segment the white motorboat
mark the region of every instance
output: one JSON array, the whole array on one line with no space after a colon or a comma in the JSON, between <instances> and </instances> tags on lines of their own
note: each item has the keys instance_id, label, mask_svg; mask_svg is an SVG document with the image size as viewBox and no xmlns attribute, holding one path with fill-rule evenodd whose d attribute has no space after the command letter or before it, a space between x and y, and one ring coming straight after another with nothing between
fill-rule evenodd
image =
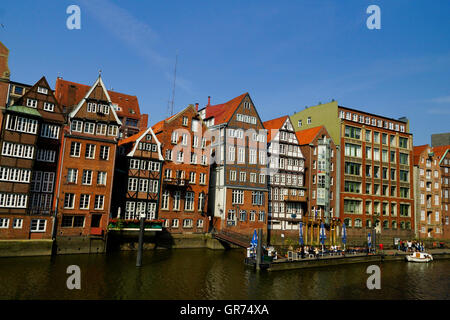
<instances>
[{"instance_id":1,"label":"white motorboat","mask_svg":"<svg viewBox=\"0 0 450 320\"><path fill-rule=\"evenodd\" d=\"M415 252L410 255L406 256L406 260L410 262L428 262L433 260L433 259L432 255L427 253L421 252Z\"/></svg>"}]
</instances>

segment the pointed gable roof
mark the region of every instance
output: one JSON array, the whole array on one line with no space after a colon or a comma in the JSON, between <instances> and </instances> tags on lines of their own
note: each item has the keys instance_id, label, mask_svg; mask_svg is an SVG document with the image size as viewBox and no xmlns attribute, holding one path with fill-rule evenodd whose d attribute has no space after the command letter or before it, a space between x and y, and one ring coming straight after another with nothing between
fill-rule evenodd
<instances>
[{"instance_id":1,"label":"pointed gable roof","mask_svg":"<svg viewBox=\"0 0 450 320\"><path fill-rule=\"evenodd\" d=\"M55 96L62 105L69 108L78 103L86 94L90 90L90 86L57 78L55 88ZM119 117L125 116L129 118L139 119L141 116L138 98L135 96L117 92L111 90L107 90L113 104L117 104L120 108L116 112Z\"/></svg>"},{"instance_id":2,"label":"pointed gable roof","mask_svg":"<svg viewBox=\"0 0 450 320\"><path fill-rule=\"evenodd\" d=\"M220 124L225 123L229 121L240 104L244 98L249 94L247 92L229 101L222 104L214 105L207 105L205 109L205 120L209 118L214 117L214 124Z\"/></svg>"},{"instance_id":3,"label":"pointed gable roof","mask_svg":"<svg viewBox=\"0 0 450 320\"><path fill-rule=\"evenodd\" d=\"M423 152L425 150L430 147L428 144L424 144L426 145L414 146L413 147L413 165L416 166L419 164L420 156Z\"/></svg>"},{"instance_id":4,"label":"pointed gable roof","mask_svg":"<svg viewBox=\"0 0 450 320\"><path fill-rule=\"evenodd\" d=\"M81 99L76 107L76 108L69 113L69 117L72 118L76 115L82 106L86 101L98 85L100 85L103 91L106 101L108 101L110 108L109 107L111 113L113 114L116 121L119 125L122 125L122 123L119 119L112 105L112 104L108 91L107 91L105 86L100 75L99 76L95 83L91 86L90 90L86 93L82 100Z\"/></svg>"},{"instance_id":5,"label":"pointed gable roof","mask_svg":"<svg viewBox=\"0 0 450 320\"><path fill-rule=\"evenodd\" d=\"M26 110L32 113L39 113L43 119L54 121L61 122L65 121L61 106L55 96L53 91L47 81L44 75L33 85L19 98L14 102L14 106L22 105L25 109L22 108L22 112ZM47 111L43 109L42 105L35 107L37 108L26 107L26 101L28 98L32 99L36 99L41 101L48 102L54 104L54 111ZM39 87L47 89L49 93L42 93L38 91ZM46 96L46 98L41 98L38 96ZM31 111L27 109L32 109L35 111Z\"/></svg>"},{"instance_id":6,"label":"pointed gable roof","mask_svg":"<svg viewBox=\"0 0 450 320\"><path fill-rule=\"evenodd\" d=\"M296 132L297 140L298 138L299 145L307 145L313 142L314 140L322 129L322 128L326 130L324 126L318 126L312 128L301 130Z\"/></svg>"},{"instance_id":7,"label":"pointed gable roof","mask_svg":"<svg viewBox=\"0 0 450 320\"><path fill-rule=\"evenodd\" d=\"M164 159L161 153L161 143L160 143L151 127L148 127L148 128L137 133L125 139L123 139L118 142L118 146L124 145L130 143L134 143L132 150L126 155L131 157L135 155L134 154L141 139L150 133L155 141L156 141L158 153L158 157L160 161L163 161Z\"/></svg>"},{"instance_id":8,"label":"pointed gable roof","mask_svg":"<svg viewBox=\"0 0 450 320\"><path fill-rule=\"evenodd\" d=\"M193 105L191 104L185 108L174 115L171 116L165 119L158 122L154 125L152 127L153 132L156 134L160 133L162 130L164 126L164 123L169 122L175 119L186 111L190 108L191 108L195 110ZM199 121L203 122L200 118ZM196 113L198 112L196 111L195 111Z\"/></svg>"},{"instance_id":9,"label":"pointed gable roof","mask_svg":"<svg viewBox=\"0 0 450 320\"><path fill-rule=\"evenodd\" d=\"M287 116L283 116L278 118L267 121L263 123L265 129L268 130L267 141L268 142L269 142L274 138L278 131L283 125L289 117ZM273 130L273 135L272 133Z\"/></svg>"},{"instance_id":10,"label":"pointed gable roof","mask_svg":"<svg viewBox=\"0 0 450 320\"><path fill-rule=\"evenodd\" d=\"M433 151L438 158L440 162L441 162L444 157L445 157L447 152L450 152L450 145L446 145L442 146L437 146L432 148Z\"/></svg>"}]
</instances>

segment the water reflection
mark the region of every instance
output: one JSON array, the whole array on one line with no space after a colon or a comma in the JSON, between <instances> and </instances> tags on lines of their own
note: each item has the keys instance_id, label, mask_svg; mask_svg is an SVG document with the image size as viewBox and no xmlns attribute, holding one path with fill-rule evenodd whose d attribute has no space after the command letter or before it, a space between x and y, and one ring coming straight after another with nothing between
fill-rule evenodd
<instances>
[{"instance_id":1,"label":"water reflection","mask_svg":"<svg viewBox=\"0 0 450 320\"><path fill-rule=\"evenodd\" d=\"M239 250L223 251L215 251L204 249L188 249L184 250L165 250L145 251L143 258L143 268L135 268L136 252L130 251L118 252L106 255L71 255L52 257L4 258L0 259L0 299L239 299L426 299L449 299L450 281L448 275L450 260L434 261L428 264L407 263L403 261L378 264L381 270L381 290L368 290L366 286L367 274L366 269L369 264L359 264L312 269L295 270L275 272L255 272L243 265L244 252ZM72 263L81 267L81 290L69 290L66 286L67 277L66 270Z\"/></svg>"}]
</instances>

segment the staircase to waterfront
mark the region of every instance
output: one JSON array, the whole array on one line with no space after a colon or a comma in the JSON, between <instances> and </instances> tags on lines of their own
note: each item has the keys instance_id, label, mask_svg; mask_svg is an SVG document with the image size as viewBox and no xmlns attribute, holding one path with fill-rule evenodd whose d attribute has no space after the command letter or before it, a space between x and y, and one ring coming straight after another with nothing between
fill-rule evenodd
<instances>
[{"instance_id":1,"label":"staircase to waterfront","mask_svg":"<svg viewBox=\"0 0 450 320\"><path fill-rule=\"evenodd\" d=\"M226 230L217 231L212 234L215 239L226 242L230 244L236 245L243 248L246 248L250 246L251 237L235 232L231 231L224 229Z\"/></svg>"}]
</instances>

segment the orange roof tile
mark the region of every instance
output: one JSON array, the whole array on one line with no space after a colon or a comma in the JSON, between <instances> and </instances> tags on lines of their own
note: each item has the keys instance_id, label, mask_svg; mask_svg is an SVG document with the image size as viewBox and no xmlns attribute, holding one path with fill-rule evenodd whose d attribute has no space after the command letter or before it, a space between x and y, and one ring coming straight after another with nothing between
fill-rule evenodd
<instances>
[{"instance_id":1,"label":"orange roof tile","mask_svg":"<svg viewBox=\"0 0 450 320\"><path fill-rule=\"evenodd\" d=\"M206 105L205 119L209 118L214 117L214 124L219 124L223 123L228 122L243 99L249 93L245 93L225 103L216 105Z\"/></svg>"},{"instance_id":2,"label":"orange roof tile","mask_svg":"<svg viewBox=\"0 0 450 320\"><path fill-rule=\"evenodd\" d=\"M440 160L447 150L450 150L450 145L446 145L444 146L437 146L432 148L432 149L434 152L439 158Z\"/></svg>"},{"instance_id":3,"label":"orange roof tile","mask_svg":"<svg viewBox=\"0 0 450 320\"><path fill-rule=\"evenodd\" d=\"M91 86L73 82L57 78L55 88L55 96L61 105L68 107L71 107L79 103L84 97L91 87ZM137 119L141 117L139 105L137 97L130 95L108 90L108 93L111 99L112 103L116 104L121 108L116 112L119 117L124 116Z\"/></svg>"},{"instance_id":4,"label":"orange roof tile","mask_svg":"<svg viewBox=\"0 0 450 320\"><path fill-rule=\"evenodd\" d=\"M296 132L296 135L299 142L299 145L306 145L312 143L314 139L315 139L317 135L324 126L319 126L311 128L302 130Z\"/></svg>"},{"instance_id":5,"label":"orange roof tile","mask_svg":"<svg viewBox=\"0 0 450 320\"><path fill-rule=\"evenodd\" d=\"M420 156L424 150L425 150L430 147L429 146L428 144L424 144L426 145L414 146L413 147L413 165L415 165L415 166L419 164Z\"/></svg>"},{"instance_id":6,"label":"orange roof tile","mask_svg":"<svg viewBox=\"0 0 450 320\"><path fill-rule=\"evenodd\" d=\"M285 122L288 117L289 116L283 116L278 118L270 120L269 120L263 123L264 128L267 130L268 130L267 142L270 142ZM273 130L273 135L272 133Z\"/></svg>"},{"instance_id":7,"label":"orange roof tile","mask_svg":"<svg viewBox=\"0 0 450 320\"><path fill-rule=\"evenodd\" d=\"M147 129L144 129L133 135L127 138L119 140L118 143L119 146L132 142L135 142L141 135L147 131Z\"/></svg>"}]
</instances>

